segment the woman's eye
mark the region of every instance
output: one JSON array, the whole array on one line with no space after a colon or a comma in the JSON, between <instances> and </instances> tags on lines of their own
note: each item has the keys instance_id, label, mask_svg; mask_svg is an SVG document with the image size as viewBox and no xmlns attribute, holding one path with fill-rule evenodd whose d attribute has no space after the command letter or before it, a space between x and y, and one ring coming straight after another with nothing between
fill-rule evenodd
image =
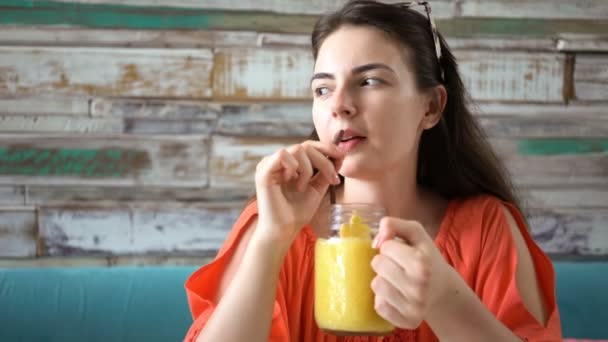
<instances>
[{"instance_id":1,"label":"woman's eye","mask_svg":"<svg viewBox=\"0 0 608 342\"><path fill-rule=\"evenodd\" d=\"M377 79L373 78L368 78L364 80L361 85L363 86L368 85L377 85L381 83L381 81Z\"/></svg>"},{"instance_id":2,"label":"woman's eye","mask_svg":"<svg viewBox=\"0 0 608 342\"><path fill-rule=\"evenodd\" d=\"M329 91L327 87L319 87L314 90L316 96L322 96L328 93L328 91Z\"/></svg>"}]
</instances>

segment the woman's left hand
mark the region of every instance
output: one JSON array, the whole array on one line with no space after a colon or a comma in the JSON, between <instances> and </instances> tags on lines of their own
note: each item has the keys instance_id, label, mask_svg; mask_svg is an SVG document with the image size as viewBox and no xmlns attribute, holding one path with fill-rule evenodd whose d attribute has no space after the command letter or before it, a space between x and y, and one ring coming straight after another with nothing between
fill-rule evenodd
<instances>
[{"instance_id":1,"label":"woman's left hand","mask_svg":"<svg viewBox=\"0 0 608 342\"><path fill-rule=\"evenodd\" d=\"M380 249L380 253L372 259L372 267L377 274L371 285L375 295L375 309L379 315L397 327L405 329L415 329L425 320L430 310L439 304L451 285L451 269L422 225L415 221L410 221L389 217L381 219L379 232L374 242L374 246Z\"/></svg>"}]
</instances>

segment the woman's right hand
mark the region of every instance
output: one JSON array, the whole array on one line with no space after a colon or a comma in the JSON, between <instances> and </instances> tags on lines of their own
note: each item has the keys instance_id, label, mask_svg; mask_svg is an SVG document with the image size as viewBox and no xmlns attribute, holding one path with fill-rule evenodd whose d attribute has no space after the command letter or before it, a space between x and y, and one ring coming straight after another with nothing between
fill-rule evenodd
<instances>
[{"instance_id":1,"label":"woman's right hand","mask_svg":"<svg viewBox=\"0 0 608 342\"><path fill-rule=\"evenodd\" d=\"M255 178L258 207L258 221L255 235L268 242L281 244L287 249L303 225L308 224L317 210L330 184L339 184L338 171L345 155L336 145L309 140L278 151L264 158L257 164ZM319 171L314 175L314 169ZM332 158L334 162L327 158Z\"/></svg>"}]
</instances>

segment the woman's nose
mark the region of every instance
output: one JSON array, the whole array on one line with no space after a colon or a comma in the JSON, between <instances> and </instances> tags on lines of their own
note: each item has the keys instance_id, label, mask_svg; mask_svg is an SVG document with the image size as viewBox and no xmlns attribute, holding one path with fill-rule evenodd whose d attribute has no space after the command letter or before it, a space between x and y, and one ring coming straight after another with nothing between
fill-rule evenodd
<instances>
[{"instance_id":1,"label":"woman's nose","mask_svg":"<svg viewBox=\"0 0 608 342\"><path fill-rule=\"evenodd\" d=\"M344 88L339 88L334 91L332 98L332 102L331 106L332 116L352 116L356 114L356 111L354 103L352 94L350 94L348 90Z\"/></svg>"}]
</instances>

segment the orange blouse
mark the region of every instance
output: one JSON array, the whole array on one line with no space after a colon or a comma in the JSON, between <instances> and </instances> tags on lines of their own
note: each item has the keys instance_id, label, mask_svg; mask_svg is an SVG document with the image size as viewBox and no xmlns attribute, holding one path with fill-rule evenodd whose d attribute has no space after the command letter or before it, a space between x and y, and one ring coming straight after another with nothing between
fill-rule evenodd
<instances>
[{"instance_id":1,"label":"orange blouse","mask_svg":"<svg viewBox=\"0 0 608 342\"><path fill-rule=\"evenodd\" d=\"M552 263L532 239L518 210L511 205L491 196L484 195L470 198L451 200L439 231L435 239L435 243L447 262L454 267L492 313L515 334L527 341L561 341L561 328L555 293L555 278ZM310 226L305 226L296 237L285 258L280 274L270 333L270 341L366 342L381 341L379 337L361 336L338 337L326 334L318 328L315 322L313 307L314 246L316 238ZM185 341L194 341L217 305L213 301L218 290L221 277L247 225L257 214L257 203L253 202L245 208L218 254L215 260L194 272L185 283L189 304L194 321L186 335ZM522 302L515 280L517 259L516 246L502 205L508 208L515 219L531 254L548 313L546 325L541 324L531 315ZM393 335L384 337L382 341L438 341L430 328L425 322L415 330L396 329Z\"/></svg>"}]
</instances>

